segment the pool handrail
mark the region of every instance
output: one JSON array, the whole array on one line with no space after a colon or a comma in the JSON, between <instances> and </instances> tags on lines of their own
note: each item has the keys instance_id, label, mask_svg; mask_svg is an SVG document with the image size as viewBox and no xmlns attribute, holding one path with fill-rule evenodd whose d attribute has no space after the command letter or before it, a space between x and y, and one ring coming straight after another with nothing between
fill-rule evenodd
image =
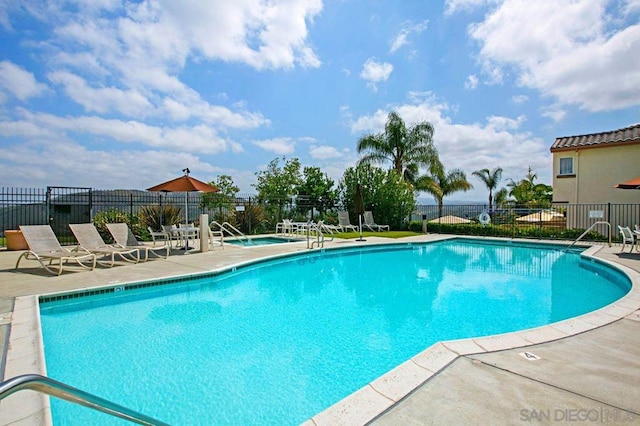
<instances>
[{"instance_id":1,"label":"pool handrail","mask_svg":"<svg viewBox=\"0 0 640 426\"><path fill-rule=\"evenodd\" d=\"M155 425L168 426L169 424L140 413L105 399L44 376L36 374L25 374L9 379L4 382L0 383L0 400L16 392L23 390L30 390L42 393L62 399L75 404L80 405L117 417L139 424L146 425Z\"/></svg>"},{"instance_id":2,"label":"pool handrail","mask_svg":"<svg viewBox=\"0 0 640 426\"><path fill-rule=\"evenodd\" d=\"M209 223L210 229L212 225L218 226L223 235L225 231L231 236L239 241L243 241L243 237L245 241L249 241L249 238L243 233L230 223L225 221L221 224L214 220Z\"/></svg>"},{"instance_id":3,"label":"pool handrail","mask_svg":"<svg viewBox=\"0 0 640 426\"><path fill-rule=\"evenodd\" d=\"M581 239L598 224L606 224L608 227L609 232L608 233L608 246L611 247L612 245L611 225L609 222L605 221L596 221L567 247L567 249L571 248L574 245Z\"/></svg>"}]
</instances>

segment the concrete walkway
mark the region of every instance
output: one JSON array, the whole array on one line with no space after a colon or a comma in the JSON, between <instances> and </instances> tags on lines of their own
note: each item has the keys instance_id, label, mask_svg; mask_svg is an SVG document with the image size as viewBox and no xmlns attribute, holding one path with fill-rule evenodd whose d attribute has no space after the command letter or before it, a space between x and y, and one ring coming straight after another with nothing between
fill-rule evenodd
<instances>
[{"instance_id":1,"label":"concrete walkway","mask_svg":"<svg viewBox=\"0 0 640 426\"><path fill-rule=\"evenodd\" d=\"M640 292L636 292L616 306L581 320L546 330L544 334L532 331L524 337L506 337L507 346L479 340L453 342L436 345L413 361L429 374L406 373L406 367L387 375L306 422L310 425L333 424L380 424L384 425L413 424L547 424L559 422L576 423L640 424ZM59 276L48 275L35 261L25 261L17 271L14 266L20 252L0 251L0 368L6 380L29 366L5 368L16 351L23 357L13 338L23 321L16 322L15 297L49 294L214 271L264 258L307 251L306 242L279 245L245 248L227 245L209 252L185 255L175 249L170 257L133 265L123 263L112 268L97 267L93 272L73 268ZM41 407L32 409L25 391L8 397L0 403L0 424L43 424L50 420ZM635 290L640 286L640 254L619 254L620 247L599 247L590 249L595 257L621 265L633 274ZM415 241L432 241L451 237L433 234L409 239ZM326 247L355 246L354 241L335 240ZM366 244L398 241L372 237ZM397 391L398 383L403 383L403 391Z\"/></svg>"}]
</instances>

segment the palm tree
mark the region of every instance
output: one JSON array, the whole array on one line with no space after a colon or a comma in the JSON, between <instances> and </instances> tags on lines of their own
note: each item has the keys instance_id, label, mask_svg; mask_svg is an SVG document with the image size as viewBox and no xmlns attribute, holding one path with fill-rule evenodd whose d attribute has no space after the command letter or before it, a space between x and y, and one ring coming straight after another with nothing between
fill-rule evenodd
<instances>
[{"instance_id":1,"label":"palm tree","mask_svg":"<svg viewBox=\"0 0 640 426\"><path fill-rule=\"evenodd\" d=\"M501 179L503 168L497 167L491 171L486 168L472 172L472 174L480 179L485 185L489 191L488 203L490 212L492 210L493 200L493 192L497 187Z\"/></svg>"},{"instance_id":2,"label":"palm tree","mask_svg":"<svg viewBox=\"0 0 640 426\"><path fill-rule=\"evenodd\" d=\"M496 206L501 206L507 203L508 201L508 191L506 188L502 188L496 192L494 199Z\"/></svg>"},{"instance_id":3,"label":"palm tree","mask_svg":"<svg viewBox=\"0 0 640 426\"><path fill-rule=\"evenodd\" d=\"M434 130L433 126L428 122L424 121L407 128L403 120L394 110L393 111L389 113L384 132L366 135L360 138L357 145L357 152L366 154L360 159L359 164L367 164L391 162L393 168L409 183L414 183L417 177L420 166L429 167L437 157L437 151L432 141Z\"/></svg>"},{"instance_id":4,"label":"palm tree","mask_svg":"<svg viewBox=\"0 0 640 426\"><path fill-rule=\"evenodd\" d=\"M551 186L544 184L536 184L537 174L533 172L530 166L529 167L526 177L518 182L511 179L507 186L510 187L509 195L515 198L517 205L542 205L546 206L551 204L553 189Z\"/></svg>"},{"instance_id":5,"label":"palm tree","mask_svg":"<svg viewBox=\"0 0 640 426\"><path fill-rule=\"evenodd\" d=\"M419 191L424 191L432 194L438 203L439 217L443 216L443 201L444 197L459 191L467 191L473 188L472 184L467 181L465 172L460 169L453 169L447 173L439 160L437 160L430 168L430 174L419 177L416 181L416 189Z\"/></svg>"}]
</instances>

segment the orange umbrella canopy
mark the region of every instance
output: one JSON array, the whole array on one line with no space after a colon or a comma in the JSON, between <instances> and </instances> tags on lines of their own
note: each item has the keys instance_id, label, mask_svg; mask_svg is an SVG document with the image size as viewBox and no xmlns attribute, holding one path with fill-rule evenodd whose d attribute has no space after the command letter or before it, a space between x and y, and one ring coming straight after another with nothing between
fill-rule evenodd
<instances>
[{"instance_id":1,"label":"orange umbrella canopy","mask_svg":"<svg viewBox=\"0 0 640 426\"><path fill-rule=\"evenodd\" d=\"M187 173L185 175L169 181L154 186L147 189L149 191L176 192L192 192L199 191L208 193L213 192L218 192L220 189L199 180L191 177Z\"/></svg>"},{"instance_id":2,"label":"orange umbrella canopy","mask_svg":"<svg viewBox=\"0 0 640 426\"><path fill-rule=\"evenodd\" d=\"M618 184L614 186L615 188L624 189L640 189L640 177L637 177L637 178Z\"/></svg>"}]
</instances>

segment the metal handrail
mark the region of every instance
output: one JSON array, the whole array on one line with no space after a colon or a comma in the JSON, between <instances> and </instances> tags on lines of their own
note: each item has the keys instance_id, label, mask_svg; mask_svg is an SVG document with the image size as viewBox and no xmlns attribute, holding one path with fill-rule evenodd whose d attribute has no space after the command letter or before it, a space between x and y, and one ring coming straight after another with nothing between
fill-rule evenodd
<instances>
[{"instance_id":1,"label":"metal handrail","mask_svg":"<svg viewBox=\"0 0 640 426\"><path fill-rule=\"evenodd\" d=\"M307 238L307 248L313 249L315 243L319 247L324 247L325 236L320 226L308 220L306 228ZM316 241L310 241L312 231L316 232L315 233Z\"/></svg>"},{"instance_id":2,"label":"metal handrail","mask_svg":"<svg viewBox=\"0 0 640 426\"><path fill-rule=\"evenodd\" d=\"M226 221L221 224L215 220L210 222L210 226L215 225L219 227L221 232L227 232L231 236L240 241L242 241L242 237L247 241L249 241L249 238L234 226ZM225 224L229 229L225 228ZM236 232L236 234L233 233Z\"/></svg>"},{"instance_id":3,"label":"metal handrail","mask_svg":"<svg viewBox=\"0 0 640 426\"><path fill-rule=\"evenodd\" d=\"M596 221L582 234L567 247L567 249L571 248L574 245L581 239L598 224L605 224L607 225L609 230L608 235L608 246L611 247L612 245L611 241L612 239L611 225L609 222L605 221Z\"/></svg>"},{"instance_id":4,"label":"metal handrail","mask_svg":"<svg viewBox=\"0 0 640 426\"><path fill-rule=\"evenodd\" d=\"M46 394L120 418L139 424L146 425L168 425L168 423L163 422L102 398L81 390L41 375L33 374L27 374L12 378L4 382L0 383L0 400L16 392L23 390L30 390Z\"/></svg>"}]
</instances>

